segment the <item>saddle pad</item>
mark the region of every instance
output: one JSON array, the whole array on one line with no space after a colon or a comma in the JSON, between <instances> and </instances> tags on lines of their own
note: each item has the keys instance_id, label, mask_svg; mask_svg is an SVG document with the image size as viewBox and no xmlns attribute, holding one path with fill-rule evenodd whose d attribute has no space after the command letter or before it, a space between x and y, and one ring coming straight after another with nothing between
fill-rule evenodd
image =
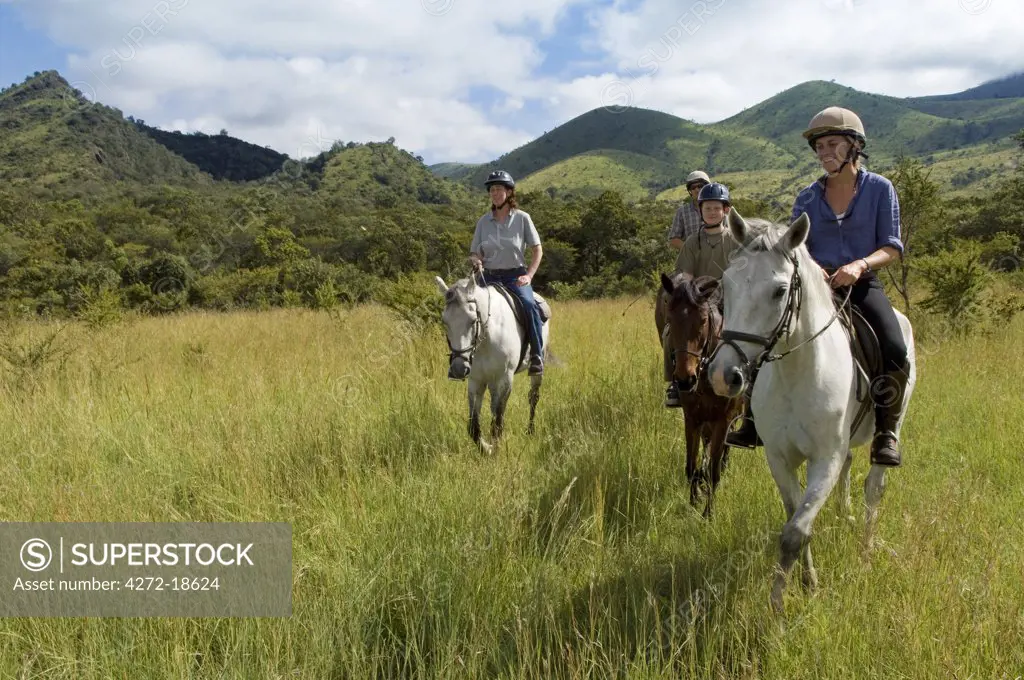
<instances>
[{"instance_id":1,"label":"saddle pad","mask_svg":"<svg viewBox=\"0 0 1024 680\"><path fill-rule=\"evenodd\" d=\"M526 330L526 323L524 309L522 304L518 297L511 293L505 285L498 283L488 284L497 289L510 305L518 326ZM548 321L551 317L551 310L548 302L541 295L533 293L538 307L542 323ZM527 354L529 345L528 341L524 341L521 348L520 357L516 373L522 372L527 366Z\"/></svg>"}]
</instances>

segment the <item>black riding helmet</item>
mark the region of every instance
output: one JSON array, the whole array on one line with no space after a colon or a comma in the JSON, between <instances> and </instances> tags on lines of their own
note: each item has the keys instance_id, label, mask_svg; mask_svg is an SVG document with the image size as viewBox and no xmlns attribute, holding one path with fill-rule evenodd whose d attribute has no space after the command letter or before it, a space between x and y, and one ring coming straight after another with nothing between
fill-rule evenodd
<instances>
[{"instance_id":1,"label":"black riding helmet","mask_svg":"<svg viewBox=\"0 0 1024 680\"><path fill-rule=\"evenodd\" d=\"M515 181L509 173L503 170L490 172L485 182L485 188L489 189L492 185L497 184L503 185L509 189L514 189L515 185Z\"/></svg>"},{"instance_id":2,"label":"black riding helmet","mask_svg":"<svg viewBox=\"0 0 1024 680\"><path fill-rule=\"evenodd\" d=\"M712 183L703 187L698 194L697 203L699 207L705 201L711 200L720 201L726 205L731 205L729 192L726 186L720 183Z\"/></svg>"}]
</instances>

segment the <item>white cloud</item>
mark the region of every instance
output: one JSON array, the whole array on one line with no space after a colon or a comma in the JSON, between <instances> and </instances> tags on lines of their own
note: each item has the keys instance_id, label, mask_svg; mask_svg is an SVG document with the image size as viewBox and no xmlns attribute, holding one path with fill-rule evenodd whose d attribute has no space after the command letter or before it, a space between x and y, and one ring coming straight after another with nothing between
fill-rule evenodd
<instances>
[{"instance_id":1,"label":"white cloud","mask_svg":"<svg viewBox=\"0 0 1024 680\"><path fill-rule=\"evenodd\" d=\"M1018 44L1024 31L1024 4L989 0L811 0L771 4L746 0L699 0L681 5L671 0L646 0L625 9L621 3L602 12L597 23L603 45L614 57L620 79L629 87L635 105L659 109L704 123L721 120L801 82L818 79L829 80L870 92L902 97L955 92L1008 73L1024 70L1024 53ZM571 107L562 111L567 117L582 112Z\"/></svg>"},{"instance_id":2,"label":"white cloud","mask_svg":"<svg viewBox=\"0 0 1024 680\"><path fill-rule=\"evenodd\" d=\"M591 33L573 54L591 75L562 79L543 74L569 70L546 65L541 45L560 44L556 31L569 5L583 5L589 0L519 0L514 6L463 0L35 0L13 0L27 18L72 52L65 77L103 102L168 129L216 131L225 127L235 136L296 156L309 156L335 141L396 139L397 144L433 160L488 161L581 113L602 106L634 105L658 109L701 122L717 121L807 79L829 79L868 91L904 96L955 91L1024 68L1018 37L1024 33L1024 5L1006 0L805 0L770 5L749 0L703 0L681 5L674 0L599 0L587 8ZM470 91L483 86L497 90L491 103L475 102Z\"/></svg>"}]
</instances>

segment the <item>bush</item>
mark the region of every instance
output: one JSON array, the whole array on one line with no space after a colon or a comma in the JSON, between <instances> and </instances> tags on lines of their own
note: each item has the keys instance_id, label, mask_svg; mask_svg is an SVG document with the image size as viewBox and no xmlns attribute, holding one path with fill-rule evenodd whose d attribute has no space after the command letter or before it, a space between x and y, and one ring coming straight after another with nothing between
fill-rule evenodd
<instances>
[{"instance_id":1,"label":"bush","mask_svg":"<svg viewBox=\"0 0 1024 680\"><path fill-rule=\"evenodd\" d=\"M392 280L385 280L381 282L374 297L375 301L389 308L403 320L420 328L432 325L440 325L444 302L431 275L427 273L416 273L402 276Z\"/></svg>"},{"instance_id":2,"label":"bush","mask_svg":"<svg viewBox=\"0 0 1024 680\"><path fill-rule=\"evenodd\" d=\"M977 332L988 332L1000 325L1004 325L1024 307L1019 297L1015 294L996 295L993 287L997 277L982 261L985 246L975 241L957 240L955 249L919 259L919 266L931 294L921 303L924 309L937 314L943 319L950 332L956 335L967 335Z\"/></svg>"}]
</instances>

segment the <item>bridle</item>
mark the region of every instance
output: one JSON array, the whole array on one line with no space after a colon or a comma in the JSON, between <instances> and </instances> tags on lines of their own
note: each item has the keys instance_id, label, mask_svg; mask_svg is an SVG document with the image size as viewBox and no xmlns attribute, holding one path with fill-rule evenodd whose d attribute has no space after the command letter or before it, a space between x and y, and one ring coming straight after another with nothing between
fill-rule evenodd
<instances>
[{"instance_id":1,"label":"bridle","mask_svg":"<svg viewBox=\"0 0 1024 680\"><path fill-rule=\"evenodd\" d=\"M702 326L702 330L706 329L707 332L700 352L695 352L687 348L686 353L690 356L694 357L698 359L698 365L696 373L696 378L687 393L692 393L696 392L700 384L701 378L706 375L706 370L714 353L714 348L712 348L712 339L714 335L712 332L712 319L713 313L709 312L708 316ZM724 320L720 315L718 332L721 333Z\"/></svg>"},{"instance_id":2,"label":"bridle","mask_svg":"<svg viewBox=\"0 0 1024 680\"><path fill-rule=\"evenodd\" d=\"M475 353L483 336L487 332L490 313L490 296L483 281L480 284L485 286L485 291L488 302L487 317L482 319L480 315L479 305L473 299L474 307L476 311L471 333L471 339L468 346L463 348L456 348L452 345L446 328L445 336L449 349L449 364L456 358L462 358L467 364L471 365ZM482 281L483 275L481 271L480 276Z\"/></svg>"},{"instance_id":3,"label":"bridle","mask_svg":"<svg viewBox=\"0 0 1024 680\"><path fill-rule=\"evenodd\" d=\"M837 306L829 321L819 330L810 337L780 354L771 352L783 334L788 338L791 333L794 318L799 318L802 302L803 288L798 259L788 253L787 259L793 264L794 268L789 287L789 293L786 306L780 319L768 336L759 335L737 331L725 330L721 333L721 339L709 362L724 345L732 347L741 359L742 370L752 384L764 363L779 360L817 338L835 322L841 311L846 305L852 292L852 284L848 289L843 303ZM737 343L741 341L753 343L763 348L752 360Z\"/></svg>"}]
</instances>

